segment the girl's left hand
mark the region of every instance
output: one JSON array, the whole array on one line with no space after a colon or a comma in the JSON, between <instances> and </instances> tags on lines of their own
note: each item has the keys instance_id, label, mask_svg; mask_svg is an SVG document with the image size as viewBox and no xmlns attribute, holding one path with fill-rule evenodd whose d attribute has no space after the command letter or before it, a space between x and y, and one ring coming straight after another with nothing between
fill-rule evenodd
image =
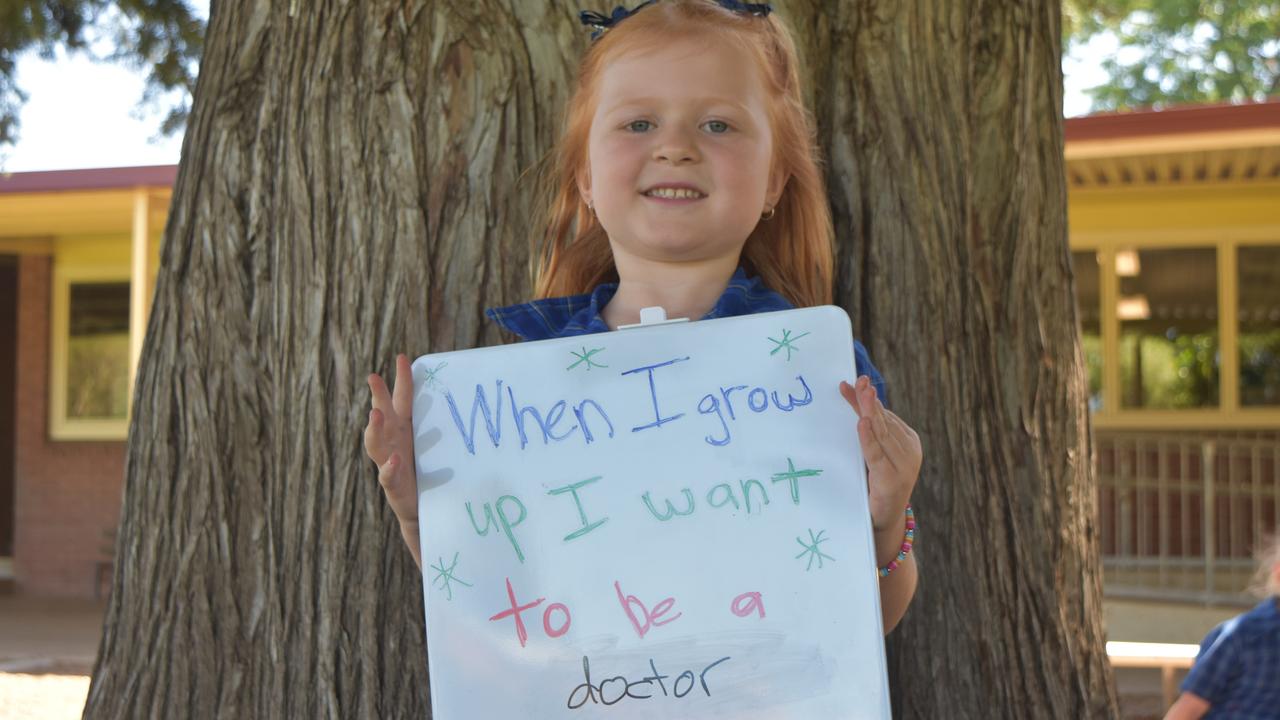
<instances>
[{"instance_id":1,"label":"girl's left hand","mask_svg":"<svg viewBox=\"0 0 1280 720\"><path fill-rule=\"evenodd\" d=\"M869 502L875 534L902 528L904 524L904 512L918 478L922 463L922 447L917 433L895 414L884 407L868 377L861 375L853 386L846 382L840 383L840 392L859 417L857 428L863 454L868 470Z\"/></svg>"}]
</instances>

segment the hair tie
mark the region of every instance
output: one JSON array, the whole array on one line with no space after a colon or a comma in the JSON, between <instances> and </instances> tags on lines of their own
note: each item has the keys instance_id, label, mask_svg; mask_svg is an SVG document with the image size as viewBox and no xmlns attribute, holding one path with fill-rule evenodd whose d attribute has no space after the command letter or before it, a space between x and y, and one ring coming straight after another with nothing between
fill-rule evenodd
<instances>
[{"instance_id":1,"label":"hair tie","mask_svg":"<svg viewBox=\"0 0 1280 720\"><path fill-rule=\"evenodd\" d=\"M621 5L616 6L608 16L592 11L580 11L579 16L580 21L584 26L592 27L591 41L595 40L604 32L636 12L653 3L656 0L647 0L630 11Z\"/></svg>"},{"instance_id":2,"label":"hair tie","mask_svg":"<svg viewBox=\"0 0 1280 720\"><path fill-rule=\"evenodd\" d=\"M732 11L744 14L749 14L764 17L769 15L772 11L771 5L767 3L744 3L737 0L717 0L718 4Z\"/></svg>"},{"instance_id":3,"label":"hair tie","mask_svg":"<svg viewBox=\"0 0 1280 720\"><path fill-rule=\"evenodd\" d=\"M590 38L593 42L605 32L642 9L656 2L656 0L647 0L630 10L621 5L615 7L608 16L597 12L584 10L579 13L580 23L593 29ZM738 0L716 0L721 7L740 14L747 14L759 17L767 17L772 11L772 6L767 3L745 3Z\"/></svg>"}]
</instances>

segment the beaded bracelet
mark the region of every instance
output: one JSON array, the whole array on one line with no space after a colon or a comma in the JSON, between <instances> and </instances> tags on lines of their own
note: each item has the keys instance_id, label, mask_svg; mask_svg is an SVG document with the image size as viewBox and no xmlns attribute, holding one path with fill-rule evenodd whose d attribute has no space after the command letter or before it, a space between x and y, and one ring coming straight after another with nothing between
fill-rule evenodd
<instances>
[{"instance_id":1,"label":"beaded bracelet","mask_svg":"<svg viewBox=\"0 0 1280 720\"><path fill-rule=\"evenodd\" d=\"M914 541L916 524L912 506L907 504L905 514L906 518L904 539L900 550L895 559L890 561L885 567L878 568L877 572L880 578L886 577L898 567L905 559L912 549Z\"/></svg>"}]
</instances>

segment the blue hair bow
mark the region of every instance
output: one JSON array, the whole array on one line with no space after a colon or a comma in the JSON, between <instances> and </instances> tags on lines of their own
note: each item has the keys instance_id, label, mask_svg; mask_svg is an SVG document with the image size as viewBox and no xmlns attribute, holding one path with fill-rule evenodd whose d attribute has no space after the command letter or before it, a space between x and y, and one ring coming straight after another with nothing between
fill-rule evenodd
<instances>
[{"instance_id":1,"label":"blue hair bow","mask_svg":"<svg viewBox=\"0 0 1280 720\"><path fill-rule=\"evenodd\" d=\"M628 10L622 5L616 6L608 16L592 11L581 11L578 16L582 24L592 28L591 41L595 40L606 31L631 15L656 1L657 0L647 0L632 10Z\"/></svg>"},{"instance_id":2,"label":"blue hair bow","mask_svg":"<svg viewBox=\"0 0 1280 720\"><path fill-rule=\"evenodd\" d=\"M595 40L606 31L642 9L656 2L656 0L647 0L629 11L621 5L615 7L608 16L592 11L580 11L579 18L582 24L592 28L591 41ZM772 11L771 5L767 3L745 3L738 0L716 0L719 5L731 11L743 14L749 14L761 17L768 16Z\"/></svg>"},{"instance_id":3,"label":"blue hair bow","mask_svg":"<svg viewBox=\"0 0 1280 720\"><path fill-rule=\"evenodd\" d=\"M745 3L738 0L717 0L718 4L732 11L745 14L750 14L764 17L769 15L772 11L772 6L767 3Z\"/></svg>"}]
</instances>

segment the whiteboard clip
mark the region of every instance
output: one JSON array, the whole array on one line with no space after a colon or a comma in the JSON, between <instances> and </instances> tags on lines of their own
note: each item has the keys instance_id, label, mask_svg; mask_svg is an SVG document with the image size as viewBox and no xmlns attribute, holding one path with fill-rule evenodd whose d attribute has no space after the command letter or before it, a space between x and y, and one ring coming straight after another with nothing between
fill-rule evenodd
<instances>
[{"instance_id":1,"label":"whiteboard clip","mask_svg":"<svg viewBox=\"0 0 1280 720\"><path fill-rule=\"evenodd\" d=\"M667 318L665 309L659 306L655 306L640 309L640 323L634 324L621 325L616 329L620 330L641 327L684 322L688 322L689 318Z\"/></svg>"}]
</instances>

